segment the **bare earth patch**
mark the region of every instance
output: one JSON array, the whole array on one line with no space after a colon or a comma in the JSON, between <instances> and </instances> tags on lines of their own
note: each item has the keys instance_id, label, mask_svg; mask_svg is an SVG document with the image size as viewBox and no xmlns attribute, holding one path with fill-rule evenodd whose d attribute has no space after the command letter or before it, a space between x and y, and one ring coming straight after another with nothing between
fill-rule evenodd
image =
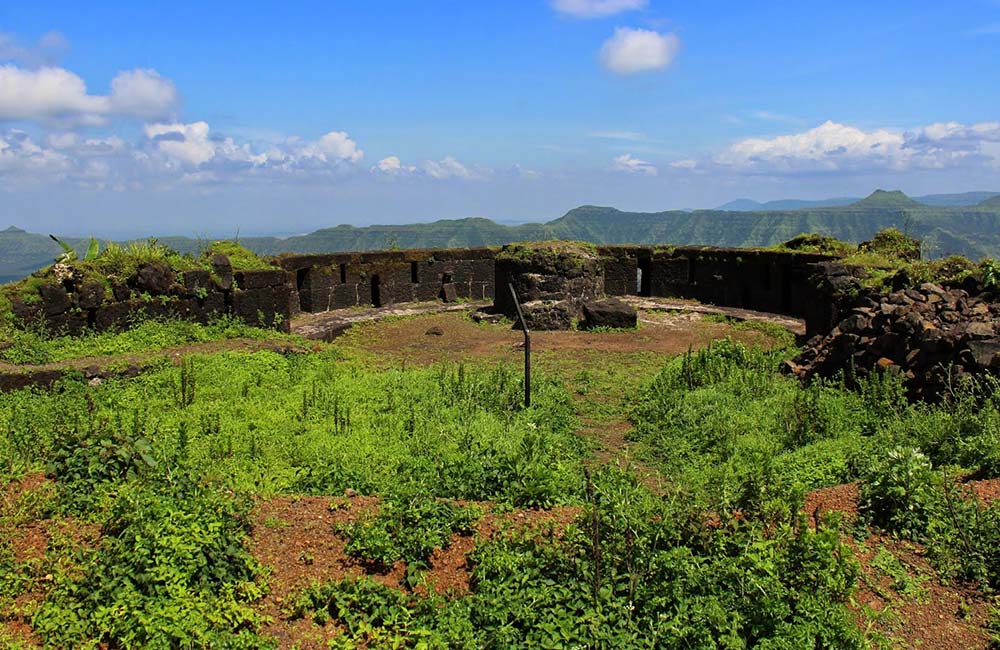
<instances>
[{"instance_id":1,"label":"bare earth patch","mask_svg":"<svg viewBox=\"0 0 1000 650\"><path fill-rule=\"evenodd\" d=\"M326 642L341 632L335 625L319 626L309 618L292 619L289 611L297 594L311 584L351 578L367 577L390 587L407 591L405 562L399 561L386 572L376 571L345 552L346 540L334 532L337 525L355 521L376 511L379 499L372 497L328 497L295 496L270 499L257 504L252 515L253 529L250 545L254 557L271 571L268 581L270 592L256 607L269 621L261 632L277 638L280 648L327 648ZM565 526L579 514L579 508L556 508L547 511L531 510L500 514L488 513L489 504L480 504L487 511L478 523L476 533L472 535L455 535L447 548L437 548L432 555L422 584L412 590L415 595L425 594L430 590L443 595L458 596L469 592L470 570L468 556L480 540L488 539L506 529L538 528L551 524L558 527Z\"/></svg>"},{"instance_id":2,"label":"bare earth patch","mask_svg":"<svg viewBox=\"0 0 1000 650\"><path fill-rule=\"evenodd\" d=\"M9 540L17 572L26 582L25 590L10 602L0 601L0 645L7 639L19 643L26 648L41 648L43 644L31 628L30 622L35 605L44 599L52 584L53 560L47 553L54 544L58 544L59 561L66 562L66 548L92 548L100 542L100 532L98 526L69 517L49 517L44 503L52 497L56 486L41 473L34 473L5 485L0 496L0 541Z\"/></svg>"}]
</instances>

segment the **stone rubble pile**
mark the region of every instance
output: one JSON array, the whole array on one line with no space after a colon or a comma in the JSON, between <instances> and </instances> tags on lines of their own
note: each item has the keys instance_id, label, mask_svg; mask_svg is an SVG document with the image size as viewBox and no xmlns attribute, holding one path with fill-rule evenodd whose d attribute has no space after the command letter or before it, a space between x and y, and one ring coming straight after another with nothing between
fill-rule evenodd
<instances>
[{"instance_id":1,"label":"stone rubble pile","mask_svg":"<svg viewBox=\"0 0 1000 650\"><path fill-rule=\"evenodd\" d=\"M1000 302L995 294L984 290L974 279L959 286L945 286L929 283L884 294L864 286L847 272L840 270L825 282L837 287L840 298L834 298L830 309L835 325L828 333L815 335L807 342L800 356L786 364L785 370L807 380L816 376L833 377L841 371L859 378L865 377L878 369L902 372L911 398L935 402L965 377L1000 372Z\"/></svg>"}]
</instances>

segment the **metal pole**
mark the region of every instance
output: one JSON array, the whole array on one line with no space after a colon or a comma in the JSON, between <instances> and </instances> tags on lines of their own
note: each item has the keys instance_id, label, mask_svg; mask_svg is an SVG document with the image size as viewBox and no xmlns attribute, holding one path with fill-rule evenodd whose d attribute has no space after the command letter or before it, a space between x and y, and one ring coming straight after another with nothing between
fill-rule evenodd
<instances>
[{"instance_id":1,"label":"metal pole","mask_svg":"<svg viewBox=\"0 0 1000 650\"><path fill-rule=\"evenodd\" d=\"M530 360L531 348L530 332L526 323L516 291L512 283L507 283L514 302L518 317L524 336L525 341L524 346L525 351L524 374L524 388L525 396L524 400L525 408L529 408L531 403L531 362Z\"/></svg>"}]
</instances>

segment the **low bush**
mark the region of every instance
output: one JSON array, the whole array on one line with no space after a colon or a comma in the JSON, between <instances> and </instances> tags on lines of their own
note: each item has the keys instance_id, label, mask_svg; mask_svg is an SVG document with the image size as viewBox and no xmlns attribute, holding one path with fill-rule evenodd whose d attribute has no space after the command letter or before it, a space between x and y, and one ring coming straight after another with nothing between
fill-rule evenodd
<instances>
[{"instance_id":1,"label":"low bush","mask_svg":"<svg viewBox=\"0 0 1000 650\"><path fill-rule=\"evenodd\" d=\"M275 644L255 634L259 620L249 604L261 596L260 571L244 545L247 529L247 505L192 483L167 489L132 482L120 484L119 493L103 526L101 546L87 552L74 570L54 575L55 585L33 617L33 627L50 647L98 647L98 643L111 647L131 648L162 647L208 647L269 648Z\"/></svg>"},{"instance_id":2,"label":"low bush","mask_svg":"<svg viewBox=\"0 0 1000 650\"><path fill-rule=\"evenodd\" d=\"M409 568L426 563L435 548L448 548L454 534L472 534L475 523L482 514L478 508L458 505L452 502L429 497L420 491L411 489L385 496L380 502L377 515L340 526L338 531L347 538L346 553L382 568L389 568L398 560L406 561Z\"/></svg>"},{"instance_id":3,"label":"low bush","mask_svg":"<svg viewBox=\"0 0 1000 650\"><path fill-rule=\"evenodd\" d=\"M812 530L799 520L768 528L751 518L727 519L715 527L706 524L703 515L681 500L661 500L619 470L609 470L594 477L587 508L575 524L562 531L552 527L504 534L479 545L471 557L473 568L471 594L448 601L405 594L365 580L337 582L309 588L296 600L295 613L323 623L334 622L345 628L335 647L375 646L384 641L387 647L528 648L600 647L605 648L712 647L740 648L865 647L846 605L858 572L833 525Z\"/></svg>"}]
</instances>

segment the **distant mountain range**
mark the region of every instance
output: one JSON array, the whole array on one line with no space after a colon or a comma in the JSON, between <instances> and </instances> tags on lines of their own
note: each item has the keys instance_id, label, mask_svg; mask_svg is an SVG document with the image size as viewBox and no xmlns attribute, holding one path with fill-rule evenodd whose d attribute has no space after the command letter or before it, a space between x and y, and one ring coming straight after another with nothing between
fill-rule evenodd
<instances>
[{"instance_id":1,"label":"distant mountain range","mask_svg":"<svg viewBox=\"0 0 1000 650\"><path fill-rule=\"evenodd\" d=\"M775 200L762 203L749 199L743 198L728 202L716 209L727 211L753 211L794 210L809 208L836 207L845 206L861 201L861 197L838 197L819 200L807 200L789 199ZM914 201L927 206L940 207L967 207L979 204L986 200L1000 195L1000 192L977 191L951 194L937 194L913 197Z\"/></svg>"},{"instance_id":2,"label":"distant mountain range","mask_svg":"<svg viewBox=\"0 0 1000 650\"><path fill-rule=\"evenodd\" d=\"M892 225L924 241L927 254L932 257L959 254L975 259L987 256L1000 257L1000 193L991 192L926 196L916 200L902 193L878 190L868 197L844 205L757 209L752 211L728 210L671 211L651 213L625 212L609 207L581 206L550 222L504 226L482 217L403 225L380 225L361 227L342 225L288 238L262 237L242 238L240 242L261 254L361 251L397 248L436 248L499 245L516 241L570 239L610 244L661 244L754 247L778 244L804 232L822 233L855 243L868 239L876 232ZM14 281L50 263L61 249L44 234L29 233L13 227L0 232L0 282ZM159 241L183 252L197 252L204 243L188 237L160 237ZM67 238L67 242L81 250L86 247L86 240ZM979 195L984 198L972 205L964 203ZM953 203L932 205L932 201Z\"/></svg>"}]
</instances>

